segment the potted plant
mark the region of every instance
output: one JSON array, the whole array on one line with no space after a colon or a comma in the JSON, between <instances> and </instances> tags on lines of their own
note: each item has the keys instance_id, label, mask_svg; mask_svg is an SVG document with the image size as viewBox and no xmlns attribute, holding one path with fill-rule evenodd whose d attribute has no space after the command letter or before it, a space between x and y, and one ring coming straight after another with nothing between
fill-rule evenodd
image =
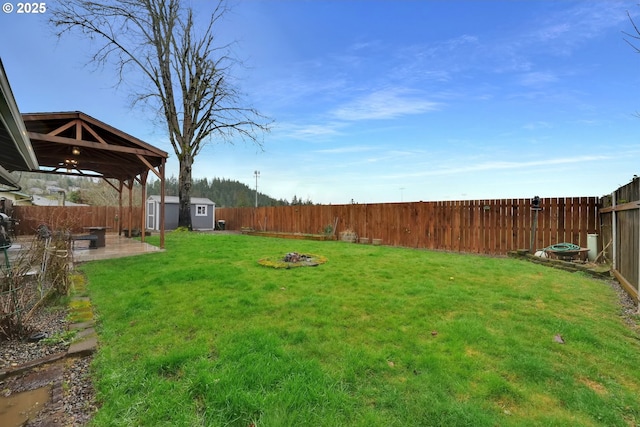
<instances>
[{"instance_id":1,"label":"potted plant","mask_svg":"<svg viewBox=\"0 0 640 427\"><path fill-rule=\"evenodd\" d=\"M357 236L356 232L349 228L347 228L347 229L341 232L340 233L340 238L341 240L346 242L355 243L357 240Z\"/></svg>"}]
</instances>

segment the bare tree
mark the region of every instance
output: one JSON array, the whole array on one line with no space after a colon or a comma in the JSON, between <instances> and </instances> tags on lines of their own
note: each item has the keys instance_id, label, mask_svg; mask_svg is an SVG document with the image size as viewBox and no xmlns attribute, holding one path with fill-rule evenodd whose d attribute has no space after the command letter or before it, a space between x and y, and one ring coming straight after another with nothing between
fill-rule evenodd
<instances>
[{"instance_id":1,"label":"bare tree","mask_svg":"<svg viewBox=\"0 0 640 427\"><path fill-rule=\"evenodd\" d=\"M640 53L640 47L639 49L635 43L640 42L640 30L635 23L629 11L627 11L627 15L634 29L634 34L629 33L623 30L623 34L632 39L625 38L625 41L637 52L635 53Z\"/></svg>"},{"instance_id":2,"label":"bare tree","mask_svg":"<svg viewBox=\"0 0 640 427\"><path fill-rule=\"evenodd\" d=\"M68 0L51 9L50 22L58 28L58 37L67 32L79 31L100 44L90 60L98 64L114 63L121 83L131 69L138 69L149 83L144 89L134 91L135 102L145 102L157 108L167 127L169 138L179 162L179 225L191 229L190 194L194 161L206 142L213 139L232 143L235 136L262 146L262 135L270 130L271 121L251 107L244 105L243 95L233 83L231 75L232 68L239 63L230 53L230 44L218 45L213 30L228 10L225 0L218 0L206 27L196 28L192 7L184 7L181 0Z\"/></svg>"},{"instance_id":3,"label":"bare tree","mask_svg":"<svg viewBox=\"0 0 640 427\"><path fill-rule=\"evenodd\" d=\"M625 31L621 32L626 36L625 41L631 48L635 50L636 53L640 53L640 47L638 47L638 43L640 43L640 30L633 19L630 12L627 10L627 15L632 26L634 31L631 33ZM635 116L640 117L640 113L636 112Z\"/></svg>"}]
</instances>

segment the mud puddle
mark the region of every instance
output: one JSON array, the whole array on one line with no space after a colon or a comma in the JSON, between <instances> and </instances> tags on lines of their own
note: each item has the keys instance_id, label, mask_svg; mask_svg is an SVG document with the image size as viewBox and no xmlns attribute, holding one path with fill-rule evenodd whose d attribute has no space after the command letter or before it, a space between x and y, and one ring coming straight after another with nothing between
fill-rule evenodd
<instances>
[{"instance_id":1,"label":"mud puddle","mask_svg":"<svg viewBox=\"0 0 640 427\"><path fill-rule=\"evenodd\" d=\"M7 397L0 396L0 424L4 427L20 427L27 421L35 417L44 407L50 399L52 386L41 387L36 389L13 394Z\"/></svg>"},{"instance_id":2,"label":"mud puddle","mask_svg":"<svg viewBox=\"0 0 640 427\"><path fill-rule=\"evenodd\" d=\"M61 386L64 362L59 361L34 368L26 372L7 377L0 381L0 427L18 427L23 425L29 420L35 419L45 409L50 406L53 388Z\"/></svg>"}]
</instances>

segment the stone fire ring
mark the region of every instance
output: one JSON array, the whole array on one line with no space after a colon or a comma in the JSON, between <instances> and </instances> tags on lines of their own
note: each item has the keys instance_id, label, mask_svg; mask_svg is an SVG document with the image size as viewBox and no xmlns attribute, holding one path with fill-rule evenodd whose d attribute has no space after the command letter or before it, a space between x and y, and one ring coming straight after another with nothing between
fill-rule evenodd
<instances>
[{"instance_id":1,"label":"stone fire ring","mask_svg":"<svg viewBox=\"0 0 640 427\"><path fill-rule=\"evenodd\" d=\"M282 268L287 269L301 267L314 267L327 262L327 258L316 254L308 254L292 252L283 256L275 257L269 257L263 258L258 261L259 264L267 267L276 268Z\"/></svg>"}]
</instances>

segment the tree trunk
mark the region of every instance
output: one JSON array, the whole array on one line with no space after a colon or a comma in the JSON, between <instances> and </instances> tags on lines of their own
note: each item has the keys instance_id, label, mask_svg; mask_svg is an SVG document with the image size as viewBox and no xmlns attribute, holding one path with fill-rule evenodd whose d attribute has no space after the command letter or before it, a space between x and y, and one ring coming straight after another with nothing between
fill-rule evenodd
<instances>
[{"instance_id":1,"label":"tree trunk","mask_svg":"<svg viewBox=\"0 0 640 427\"><path fill-rule=\"evenodd\" d=\"M190 230L192 230L191 212L191 205L190 201L193 157L190 153L185 153L180 157L179 166L179 187L178 185L179 210L178 227L185 227Z\"/></svg>"}]
</instances>

